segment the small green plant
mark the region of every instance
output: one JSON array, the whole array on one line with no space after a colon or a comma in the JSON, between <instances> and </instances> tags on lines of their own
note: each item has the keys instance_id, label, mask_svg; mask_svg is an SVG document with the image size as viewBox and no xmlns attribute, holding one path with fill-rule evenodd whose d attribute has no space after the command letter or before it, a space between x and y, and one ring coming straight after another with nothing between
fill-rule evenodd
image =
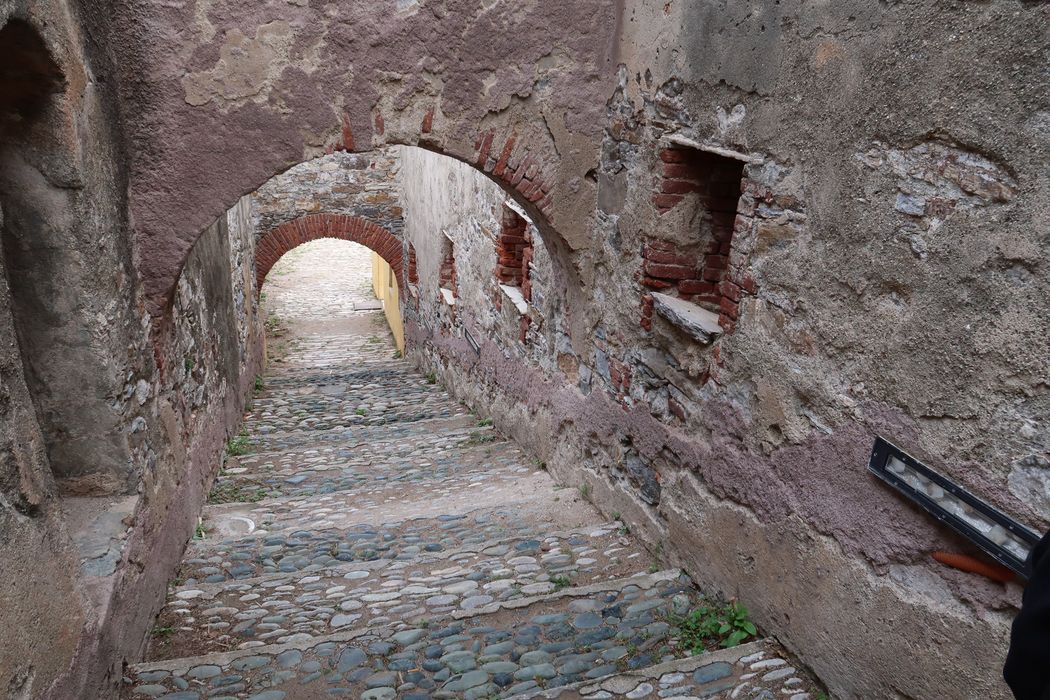
<instances>
[{"instance_id":1,"label":"small green plant","mask_svg":"<svg viewBox=\"0 0 1050 700\"><path fill-rule=\"evenodd\" d=\"M254 391L259 392L263 391L265 387L265 383L263 377L260 375L256 375L254 382Z\"/></svg>"},{"instance_id":2,"label":"small green plant","mask_svg":"<svg viewBox=\"0 0 1050 700\"><path fill-rule=\"evenodd\" d=\"M255 503L264 499L268 492L261 484L253 483L242 483L224 482L214 486L208 497L208 504L245 503Z\"/></svg>"},{"instance_id":3,"label":"small green plant","mask_svg":"<svg viewBox=\"0 0 1050 700\"><path fill-rule=\"evenodd\" d=\"M554 591L556 592L568 587L571 585L571 581L567 575L557 575L550 578L550 582L554 585Z\"/></svg>"},{"instance_id":4,"label":"small green plant","mask_svg":"<svg viewBox=\"0 0 1050 700\"><path fill-rule=\"evenodd\" d=\"M622 515L619 511L615 511L611 514L614 521L621 521L622 519Z\"/></svg>"},{"instance_id":5,"label":"small green plant","mask_svg":"<svg viewBox=\"0 0 1050 700\"><path fill-rule=\"evenodd\" d=\"M393 358L396 359L400 359L403 357L403 353L399 350L395 350L393 354Z\"/></svg>"},{"instance_id":6,"label":"small green plant","mask_svg":"<svg viewBox=\"0 0 1050 700\"><path fill-rule=\"evenodd\" d=\"M478 421L478 427L489 427L493 425L493 420L490 418L486 418Z\"/></svg>"},{"instance_id":7,"label":"small green plant","mask_svg":"<svg viewBox=\"0 0 1050 700\"><path fill-rule=\"evenodd\" d=\"M355 414L359 416L367 416L368 414L367 410L363 408L358 408L355 410Z\"/></svg>"},{"instance_id":8,"label":"small green plant","mask_svg":"<svg viewBox=\"0 0 1050 700\"><path fill-rule=\"evenodd\" d=\"M186 356L184 359L184 367L186 372L188 373L192 372L195 366L196 362L194 358L190 356Z\"/></svg>"},{"instance_id":9,"label":"small green plant","mask_svg":"<svg viewBox=\"0 0 1050 700\"><path fill-rule=\"evenodd\" d=\"M241 456L247 454L250 450L250 439L246 431L242 429L238 435L230 439L227 445L226 451L229 456Z\"/></svg>"},{"instance_id":10,"label":"small green plant","mask_svg":"<svg viewBox=\"0 0 1050 700\"><path fill-rule=\"evenodd\" d=\"M676 630L680 646L693 655L704 652L708 648L716 645L725 648L733 647L757 635L757 628L750 620L746 607L734 601L725 605L702 605L694 609L683 617L671 619Z\"/></svg>"},{"instance_id":11,"label":"small green plant","mask_svg":"<svg viewBox=\"0 0 1050 700\"><path fill-rule=\"evenodd\" d=\"M464 443L465 446L475 446L490 443L496 441L497 437L492 432L473 431Z\"/></svg>"},{"instance_id":12,"label":"small green plant","mask_svg":"<svg viewBox=\"0 0 1050 700\"><path fill-rule=\"evenodd\" d=\"M202 540L206 539L207 531L204 525L202 520L199 520L197 526L195 530L194 537L195 540Z\"/></svg>"},{"instance_id":13,"label":"small green plant","mask_svg":"<svg viewBox=\"0 0 1050 700\"><path fill-rule=\"evenodd\" d=\"M578 487L579 493L581 497L585 500L589 501L591 493L591 488L589 484L583 484Z\"/></svg>"},{"instance_id":14,"label":"small green plant","mask_svg":"<svg viewBox=\"0 0 1050 700\"><path fill-rule=\"evenodd\" d=\"M156 638L160 638L165 639L173 635L176 631L174 627L166 626L162 627L154 627L152 630L152 636Z\"/></svg>"},{"instance_id":15,"label":"small green plant","mask_svg":"<svg viewBox=\"0 0 1050 700\"><path fill-rule=\"evenodd\" d=\"M658 563L654 562L648 567L648 573L653 574L660 572L660 567Z\"/></svg>"},{"instance_id":16,"label":"small green plant","mask_svg":"<svg viewBox=\"0 0 1050 700\"><path fill-rule=\"evenodd\" d=\"M438 380L435 372L431 372L426 375L426 380L427 384L433 385L437 383Z\"/></svg>"},{"instance_id":17,"label":"small green plant","mask_svg":"<svg viewBox=\"0 0 1050 700\"><path fill-rule=\"evenodd\" d=\"M630 534L630 526L627 524L621 521L621 525L618 529L618 533L622 536L626 536Z\"/></svg>"}]
</instances>

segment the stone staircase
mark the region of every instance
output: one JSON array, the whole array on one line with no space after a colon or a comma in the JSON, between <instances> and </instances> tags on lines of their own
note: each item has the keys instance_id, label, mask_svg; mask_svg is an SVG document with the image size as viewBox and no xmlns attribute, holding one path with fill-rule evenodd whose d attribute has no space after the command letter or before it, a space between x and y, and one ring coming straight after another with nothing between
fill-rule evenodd
<instances>
[{"instance_id":1,"label":"stone staircase","mask_svg":"<svg viewBox=\"0 0 1050 700\"><path fill-rule=\"evenodd\" d=\"M559 487L528 455L458 404L435 382L396 358L380 312L347 312L347 299L331 300L330 280L316 280L340 259L321 242L289 264L291 271L268 287L271 310L286 314L291 333L286 356L272 367L232 452L217 481L155 627L146 660L126 670L123 698L294 700L343 696L368 700L444 698L780 698L802 700L820 697L814 680L769 639L691 656L679 621L706 599L681 572L664 570L630 537L624 524L605 521L575 489Z\"/></svg>"}]
</instances>

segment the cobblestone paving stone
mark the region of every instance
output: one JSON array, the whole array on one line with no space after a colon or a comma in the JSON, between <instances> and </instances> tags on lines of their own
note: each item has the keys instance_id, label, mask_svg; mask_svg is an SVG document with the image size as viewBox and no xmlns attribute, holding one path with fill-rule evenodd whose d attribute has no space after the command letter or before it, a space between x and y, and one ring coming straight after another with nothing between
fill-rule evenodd
<instances>
[{"instance_id":1,"label":"cobblestone paving stone","mask_svg":"<svg viewBox=\"0 0 1050 700\"><path fill-rule=\"evenodd\" d=\"M294 641L353 626L389 625L398 630L462 611L475 610L491 604L550 593L570 585L576 587L623 576L635 571L648 557L619 535L616 524L590 531L545 537L542 541L515 539L487 545L473 551L461 549L448 556L422 556L408 560L370 562L327 570L314 575L273 576L218 584L188 583L176 589L158 624L175 630L162 646L164 655L180 655L177 648L197 646L206 639L210 649L218 651Z\"/></svg>"},{"instance_id":2,"label":"cobblestone paving stone","mask_svg":"<svg viewBox=\"0 0 1050 700\"><path fill-rule=\"evenodd\" d=\"M356 447L341 445L317 449L293 450L240 461L236 467L226 469L219 483L255 485L264 488L268 497L313 495L352 490L357 494L383 490L394 484L426 481L433 484L454 483L486 477L490 479L532 473L534 469L526 464L520 449L507 444L477 446L472 449L452 449L471 447L481 431L468 427L443 433L405 436L400 439L360 443Z\"/></svg>"},{"instance_id":3,"label":"cobblestone paving stone","mask_svg":"<svg viewBox=\"0 0 1050 700\"><path fill-rule=\"evenodd\" d=\"M248 453L229 457L202 515L202 539L191 542L155 627L147 661L127 670L124 698L294 700L338 696L368 700L464 698L744 698L804 700L815 697L813 680L768 639L689 658L682 648L674 622L703 598L688 578L676 571L661 571L619 522L607 522L573 489L559 488L529 456L394 356L380 312L358 310L373 306L366 284L346 284L346 269L365 272L367 256L350 244L322 241L305 245L276 266L266 285L268 309L287 329L273 335L279 352L247 417L243 441Z\"/></svg>"}]
</instances>

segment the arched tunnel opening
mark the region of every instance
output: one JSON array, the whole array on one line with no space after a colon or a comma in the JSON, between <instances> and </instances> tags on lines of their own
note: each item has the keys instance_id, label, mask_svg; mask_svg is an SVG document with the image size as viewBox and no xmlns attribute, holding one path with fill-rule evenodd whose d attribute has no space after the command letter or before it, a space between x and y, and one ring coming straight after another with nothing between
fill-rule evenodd
<instances>
[{"instance_id":1,"label":"arched tunnel opening","mask_svg":"<svg viewBox=\"0 0 1050 700\"><path fill-rule=\"evenodd\" d=\"M338 695L376 700L550 698L1007 697L1001 665L1039 532L1050 523L1046 375L1048 305L1044 227L1046 107L1040 97L1041 3L932 8L916 23L914 4L887 3L864 13L830 4L757 3L744 9L658 1L287 3L16 0L0 6L0 462L0 693L19 699L301 700ZM876 59L917 46L893 72Z\"/></svg>"},{"instance_id":2,"label":"arched tunnel opening","mask_svg":"<svg viewBox=\"0 0 1050 700\"><path fill-rule=\"evenodd\" d=\"M313 692L361 686L381 694L482 691L489 697L540 690L561 672L565 684L582 681L592 668L648 664L684 651L675 634L705 598L692 582L649 553L618 516L610 520L592 505L591 485L562 483L508 434L494 427L494 409L478 398L424 338L442 337L451 351L479 362L517 348L555 344L565 324L556 286L560 278L539 229L503 189L469 165L422 149L399 147L372 154L333 153L296 166L269 181L225 217L230 250L255 251L232 276L238 298L259 299L253 328L239 335L265 339L265 365L256 378L243 426L234 432L196 531L158 620L147 653L148 679L174 692L177 676L162 671L190 656L224 653L261 659L271 650L289 662L276 687L302 683ZM428 663L451 619L483 613L502 615L500 623L460 635L492 648L479 672L476 652L447 651L461 662ZM710 615L736 615L737 626L713 638L739 644L758 634L741 604L711 602ZM512 612L523 603L548 609L528 637L504 648L501 641L520 635L530 616ZM334 634L373 642L338 644L324 678L310 669L330 663L315 655ZM633 456L616 479L651 481L641 460ZM174 307L199 273L192 253ZM262 688L270 670L245 670L250 688ZM399 641L388 647L381 640L388 625ZM188 373L209 371L187 362Z\"/></svg>"}]
</instances>

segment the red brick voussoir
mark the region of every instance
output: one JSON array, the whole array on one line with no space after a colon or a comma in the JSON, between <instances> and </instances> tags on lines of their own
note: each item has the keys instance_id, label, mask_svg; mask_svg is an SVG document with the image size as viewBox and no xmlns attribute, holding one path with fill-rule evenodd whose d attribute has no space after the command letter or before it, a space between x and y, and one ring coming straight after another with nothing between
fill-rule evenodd
<instances>
[{"instance_id":1,"label":"red brick voussoir","mask_svg":"<svg viewBox=\"0 0 1050 700\"><path fill-rule=\"evenodd\" d=\"M264 234L257 245L255 256L257 289L261 288L267 274L282 256L294 248L310 241L325 238L345 240L361 244L380 255L392 268L403 292L404 286L402 270L403 256L403 245L401 240L382 227L366 219L349 215L335 214L312 214L285 223Z\"/></svg>"}]
</instances>

